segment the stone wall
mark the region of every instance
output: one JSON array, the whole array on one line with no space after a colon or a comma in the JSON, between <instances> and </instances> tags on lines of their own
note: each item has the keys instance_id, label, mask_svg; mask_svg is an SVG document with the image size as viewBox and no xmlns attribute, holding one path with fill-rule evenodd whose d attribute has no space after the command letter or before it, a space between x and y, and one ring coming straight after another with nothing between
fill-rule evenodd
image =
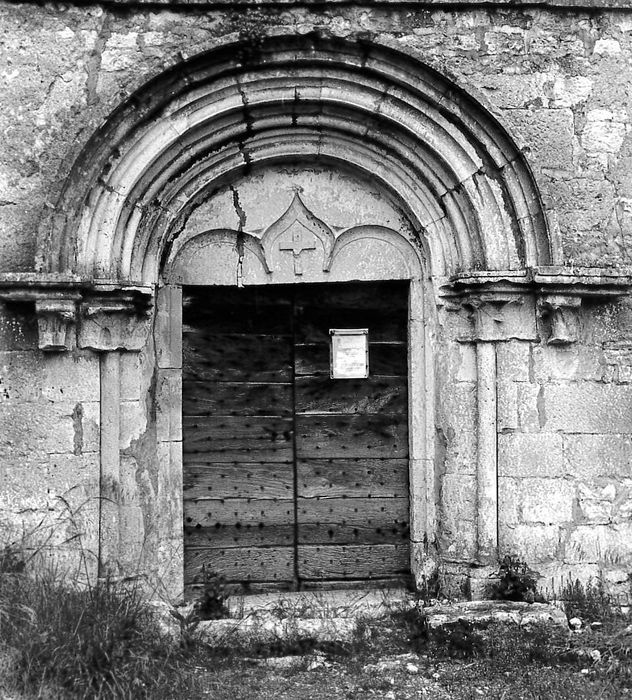
<instances>
[{"instance_id":1,"label":"stone wall","mask_svg":"<svg viewBox=\"0 0 632 700\"><path fill-rule=\"evenodd\" d=\"M0 7L0 83L5 98L0 103L0 272L31 271L42 264L37 255L38 227L43 211L54 207L62 183L87 140L115 108L145 82L192 55L240 37L255 41L262 35L319 32L341 37L375 40L415 54L480 100L505 126L525 152L551 217L551 231L562 240L563 264L620 268L632 264L632 140L630 121L632 82L632 12L620 9L558 10L536 7L446 9L364 5L175 9L2 3ZM631 310L627 302L583 302L577 343L548 346L541 332L497 343L500 547L517 553L540 570L554 587L567 572L586 577L602 569L621 594L629 590L631 517L632 389ZM90 349L45 356L37 348L33 303L7 302L0 311L0 474L5 485L0 496L0 523L16 536L51 525L55 544L81 531L85 550L96 554L98 543L100 357ZM439 553L457 565L476 559L476 354L474 343L452 341L461 322L444 317L438 345L437 494L440 504ZM159 418L152 415L153 368L133 353L122 355L121 433L123 500L121 514L130 568L147 546L158 547L163 534L152 528L158 484L157 457L144 451Z\"/></svg>"},{"instance_id":2,"label":"stone wall","mask_svg":"<svg viewBox=\"0 0 632 700\"><path fill-rule=\"evenodd\" d=\"M71 570L82 576L88 571L94 572L98 554L99 448L99 358L89 351L47 356L38 349L36 320L32 305L7 303L0 305L0 488L0 530L3 544L13 544L27 548L33 555L66 559Z\"/></svg>"},{"instance_id":3,"label":"stone wall","mask_svg":"<svg viewBox=\"0 0 632 700\"><path fill-rule=\"evenodd\" d=\"M631 88L632 14L620 10L582 11L548 11L543 8L437 10L366 6L334 6L318 11L303 7L242 8L238 10L202 9L187 12L138 8L51 6L5 3L0 9L3 51L0 78L6 98L0 106L0 125L5 139L1 157L0 204L0 267L7 271L33 269L37 226L43 207L53 206L62 181L86 140L116 106L147 80L192 55L218 45L229 37L256 37L264 33L306 33L316 30L337 36L375 38L416 54L485 102L524 148L543 195L556 212L566 261L578 265L620 265L629 263L632 182L629 92Z\"/></svg>"},{"instance_id":4,"label":"stone wall","mask_svg":"<svg viewBox=\"0 0 632 700\"><path fill-rule=\"evenodd\" d=\"M602 575L609 591L622 603L629 604L632 563L632 437L630 430L632 412L630 327L632 307L627 299L608 303L584 301L578 313L578 334L576 342L557 344L547 342L547 330L540 320L535 334L496 342L498 465L498 541L500 554L516 554L541 574L540 588L558 594L570 578L585 580ZM439 361L440 397L437 420L440 436L438 498L440 505L438 544L448 572L464 572L463 565L477 561L476 460L477 426L477 388L476 347L471 343L448 340L463 331L463 318L447 317L443 329L448 350ZM534 313L533 304L526 314Z\"/></svg>"}]
</instances>

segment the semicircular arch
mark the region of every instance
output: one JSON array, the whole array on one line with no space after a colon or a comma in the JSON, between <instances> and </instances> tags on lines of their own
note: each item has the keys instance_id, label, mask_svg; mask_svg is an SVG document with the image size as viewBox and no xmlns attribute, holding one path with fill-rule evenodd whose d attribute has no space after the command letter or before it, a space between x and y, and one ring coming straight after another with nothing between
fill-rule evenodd
<instances>
[{"instance_id":1,"label":"semicircular arch","mask_svg":"<svg viewBox=\"0 0 632 700\"><path fill-rule=\"evenodd\" d=\"M525 158L498 121L464 90L417 59L384 45L311 36L266 38L255 50L243 44L229 44L198 56L152 80L118 109L87 145L68 178L53 216L45 223L47 242L40 254L50 272L70 272L85 277L148 284L156 282L166 253L185 227L188 216L210 195L242 174L278 162L318 162L339 165L369 177L399 202L421 246L426 250L431 274L443 276L466 270L508 270L550 263L555 257L538 191Z\"/></svg>"}]
</instances>

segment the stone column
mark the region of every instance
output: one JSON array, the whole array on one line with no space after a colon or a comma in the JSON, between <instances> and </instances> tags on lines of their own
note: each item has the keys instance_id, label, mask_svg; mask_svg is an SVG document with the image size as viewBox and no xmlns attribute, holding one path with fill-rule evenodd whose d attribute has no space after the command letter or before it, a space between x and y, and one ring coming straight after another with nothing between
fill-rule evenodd
<instances>
[{"instance_id":1,"label":"stone column","mask_svg":"<svg viewBox=\"0 0 632 700\"><path fill-rule=\"evenodd\" d=\"M496 560L498 548L498 480L497 457L497 422L496 349L495 342L478 340L476 344L477 374L477 496L477 551L479 564L492 564Z\"/></svg>"},{"instance_id":2,"label":"stone column","mask_svg":"<svg viewBox=\"0 0 632 700\"><path fill-rule=\"evenodd\" d=\"M100 493L98 579L118 575L119 548L120 544L119 511L120 489L120 353L116 351L100 353L100 405L101 409L100 424Z\"/></svg>"}]
</instances>

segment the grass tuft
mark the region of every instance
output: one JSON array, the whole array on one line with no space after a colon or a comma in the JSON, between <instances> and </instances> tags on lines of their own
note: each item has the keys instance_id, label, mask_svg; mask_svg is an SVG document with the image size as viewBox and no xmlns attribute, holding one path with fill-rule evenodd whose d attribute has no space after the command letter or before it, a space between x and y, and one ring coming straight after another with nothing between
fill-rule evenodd
<instances>
[{"instance_id":1,"label":"grass tuft","mask_svg":"<svg viewBox=\"0 0 632 700\"><path fill-rule=\"evenodd\" d=\"M183 652L159 626L156 618L144 601L140 590L135 583L119 583L107 580L94 586L79 587L51 568L28 573L18 552L6 550L0 557L0 665L5 692L18 692L24 697L95 698L170 698L187 691L191 680Z\"/></svg>"}]
</instances>

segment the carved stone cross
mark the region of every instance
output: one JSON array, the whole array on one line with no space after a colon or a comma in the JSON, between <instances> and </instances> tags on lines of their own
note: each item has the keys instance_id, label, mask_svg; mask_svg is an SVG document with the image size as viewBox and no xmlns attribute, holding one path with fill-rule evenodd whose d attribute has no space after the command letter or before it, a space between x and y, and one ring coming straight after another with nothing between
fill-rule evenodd
<instances>
[{"instance_id":1,"label":"carved stone cross","mask_svg":"<svg viewBox=\"0 0 632 700\"><path fill-rule=\"evenodd\" d=\"M291 232L291 242L279 242L279 250L284 251L292 251L294 262L294 271L295 275L302 275L303 271L300 256L303 251L316 249L316 247L313 236L297 227L295 227L293 232Z\"/></svg>"}]
</instances>

